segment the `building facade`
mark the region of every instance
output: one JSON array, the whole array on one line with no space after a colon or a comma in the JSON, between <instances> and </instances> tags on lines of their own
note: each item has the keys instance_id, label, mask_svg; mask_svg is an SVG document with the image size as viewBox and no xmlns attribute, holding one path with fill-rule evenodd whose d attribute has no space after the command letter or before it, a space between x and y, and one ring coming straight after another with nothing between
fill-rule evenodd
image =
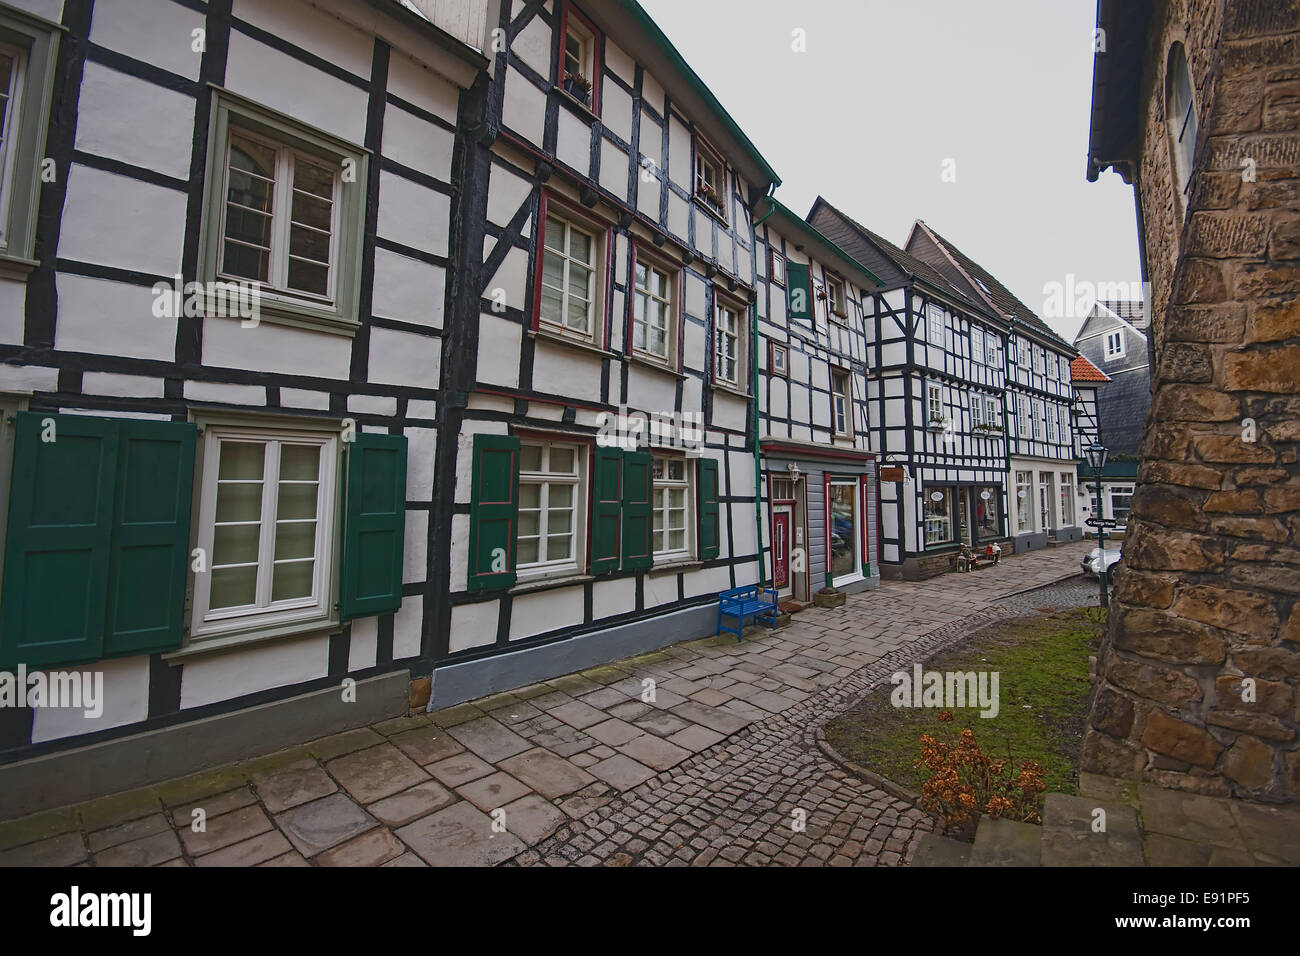
<instances>
[{"instance_id":1,"label":"building facade","mask_svg":"<svg viewBox=\"0 0 1300 956\"><path fill-rule=\"evenodd\" d=\"M1296 306L1300 232L1295 214L1300 117L1293 107L1300 45L1300 6L1295 3L1103 2L1096 26L1108 43L1095 57L1088 179L1112 168L1134 186L1145 281L1149 281L1154 397L1143 438L1135 497L1084 743L1082 770L1144 779L1171 788L1279 802L1300 801L1300 722L1294 705L1300 684L1300 474L1296 460L1300 433L1300 313Z\"/></svg>"},{"instance_id":2,"label":"building facade","mask_svg":"<svg viewBox=\"0 0 1300 956\"><path fill-rule=\"evenodd\" d=\"M880 279L882 286L872 291L864 313L869 350L867 392L869 446L878 452L883 474L901 479L880 483L881 565L885 577L923 578L949 570L961 545L981 548L1007 538L1007 440L1005 351L1009 326L986 308L978 305L932 267L875 234L819 197L807 220Z\"/></svg>"},{"instance_id":3,"label":"building facade","mask_svg":"<svg viewBox=\"0 0 1300 956\"><path fill-rule=\"evenodd\" d=\"M1018 553L1082 537L1071 409L1073 395L1069 365L1077 352L994 276L920 220L914 226L906 244L907 251L928 264L966 294L1001 318L1008 328L1005 367L1006 408L1006 447L1008 459L1008 531Z\"/></svg>"},{"instance_id":4,"label":"building facade","mask_svg":"<svg viewBox=\"0 0 1300 956\"><path fill-rule=\"evenodd\" d=\"M759 429L769 575L766 579L782 596L804 603L825 586L853 592L880 586L876 459L870 443L868 403L870 350L865 311L879 282L868 270L786 207L774 200L758 220Z\"/></svg>"}]
</instances>

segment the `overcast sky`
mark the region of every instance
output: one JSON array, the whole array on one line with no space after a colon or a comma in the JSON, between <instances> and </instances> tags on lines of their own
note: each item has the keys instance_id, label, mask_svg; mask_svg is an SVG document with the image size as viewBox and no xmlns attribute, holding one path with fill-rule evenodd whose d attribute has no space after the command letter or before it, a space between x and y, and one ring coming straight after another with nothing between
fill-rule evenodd
<instances>
[{"instance_id":1,"label":"overcast sky","mask_svg":"<svg viewBox=\"0 0 1300 956\"><path fill-rule=\"evenodd\" d=\"M640 0L784 181L776 196L803 215L819 194L900 247L919 217L998 278L1069 340L1081 322L1045 314L1045 285L1140 281L1132 189L1110 171L1090 185L1085 179L1096 2L1089 0ZM805 30L806 53L792 50L794 30ZM955 181L943 181L945 167L955 173Z\"/></svg>"}]
</instances>

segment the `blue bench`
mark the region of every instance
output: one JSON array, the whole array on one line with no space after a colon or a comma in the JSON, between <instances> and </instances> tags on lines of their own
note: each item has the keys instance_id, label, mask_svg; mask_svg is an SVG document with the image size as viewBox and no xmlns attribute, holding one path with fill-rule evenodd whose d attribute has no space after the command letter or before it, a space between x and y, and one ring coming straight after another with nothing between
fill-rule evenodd
<instances>
[{"instance_id":1,"label":"blue bench","mask_svg":"<svg viewBox=\"0 0 1300 956\"><path fill-rule=\"evenodd\" d=\"M743 627L746 619L765 620L775 630L778 616L778 599L777 590L763 589L755 585L723 591L719 595L717 635L724 631L735 634L738 642L742 640ZM724 617L735 618L735 627L729 627L724 624Z\"/></svg>"}]
</instances>

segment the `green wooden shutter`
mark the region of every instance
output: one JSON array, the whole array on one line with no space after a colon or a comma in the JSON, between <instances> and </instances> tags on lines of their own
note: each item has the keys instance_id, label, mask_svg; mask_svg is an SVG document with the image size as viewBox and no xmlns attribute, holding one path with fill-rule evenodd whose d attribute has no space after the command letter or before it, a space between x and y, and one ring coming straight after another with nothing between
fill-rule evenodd
<instances>
[{"instance_id":1,"label":"green wooden shutter","mask_svg":"<svg viewBox=\"0 0 1300 956\"><path fill-rule=\"evenodd\" d=\"M625 570L651 567L653 558L652 545L652 524L651 501L653 485L652 473L653 457L649 452L625 452L623 458L622 533L622 565Z\"/></svg>"},{"instance_id":2,"label":"green wooden shutter","mask_svg":"<svg viewBox=\"0 0 1300 956\"><path fill-rule=\"evenodd\" d=\"M19 663L37 667L93 661L102 654L114 505L118 432L116 422L106 418L25 412L18 413L7 533L3 609L0 613L0 665L10 670Z\"/></svg>"},{"instance_id":3,"label":"green wooden shutter","mask_svg":"<svg viewBox=\"0 0 1300 956\"><path fill-rule=\"evenodd\" d=\"M718 464L716 460L700 458L697 465L697 501L700 559L705 560L718 558L720 552L720 528L718 498Z\"/></svg>"},{"instance_id":4,"label":"green wooden shutter","mask_svg":"<svg viewBox=\"0 0 1300 956\"><path fill-rule=\"evenodd\" d=\"M471 497L468 586L471 590L485 590L511 587L515 583L520 441L517 437L479 434L474 436Z\"/></svg>"},{"instance_id":5,"label":"green wooden shutter","mask_svg":"<svg viewBox=\"0 0 1300 956\"><path fill-rule=\"evenodd\" d=\"M789 318L812 322L815 314L811 283L811 271L809 265L792 263L787 263L786 274Z\"/></svg>"},{"instance_id":6,"label":"green wooden shutter","mask_svg":"<svg viewBox=\"0 0 1300 956\"><path fill-rule=\"evenodd\" d=\"M340 620L396 612L401 606L404 546L407 441L404 436L359 433L349 445L348 450L343 566L340 594Z\"/></svg>"},{"instance_id":7,"label":"green wooden shutter","mask_svg":"<svg viewBox=\"0 0 1300 956\"><path fill-rule=\"evenodd\" d=\"M623 453L617 448L597 446L594 454L591 531L590 542L590 572L595 573L617 570L620 562L620 533L622 494Z\"/></svg>"},{"instance_id":8,"label":"green wooden shutter","mask_svg":"<svg viewBox=\"0 0 1300 956\"><path fill-rule=\"evenodd\" d=\"M191 503L197 427L193 423L123 420L116 423L119 431L113 529L109 566L108 613L103 649L105 656L178 649L182 640L184 601L188 569Z\"/></svg>"}]
</instances>

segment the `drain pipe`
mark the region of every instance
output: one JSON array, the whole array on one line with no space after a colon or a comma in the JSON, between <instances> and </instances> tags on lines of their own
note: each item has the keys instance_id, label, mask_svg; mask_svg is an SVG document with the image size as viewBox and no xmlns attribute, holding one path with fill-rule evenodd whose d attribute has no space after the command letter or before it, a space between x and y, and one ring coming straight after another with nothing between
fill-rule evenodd
<instances>
[{"instance_id":1,"label":"drain pipe","mask_svg":"<svg viewBox=\"0 0 1300 956\"><path fill-rule=\"evenodd\" d=\"M750 308L751 318L751 380L753 391L753 414L755 482L755 524L759 567L758 586L763 589L767 577L763 546L762 519L762 479L759 435L758 328L757 295ZM776 205L772 200L776 185L772 183L769 187L766 197L769 201L770 210L752 224L753 240L752 244L753 266L752 274L757 289L758 270L757 235L759 226L776 211Z\"/></svg>"}]
</instances>

